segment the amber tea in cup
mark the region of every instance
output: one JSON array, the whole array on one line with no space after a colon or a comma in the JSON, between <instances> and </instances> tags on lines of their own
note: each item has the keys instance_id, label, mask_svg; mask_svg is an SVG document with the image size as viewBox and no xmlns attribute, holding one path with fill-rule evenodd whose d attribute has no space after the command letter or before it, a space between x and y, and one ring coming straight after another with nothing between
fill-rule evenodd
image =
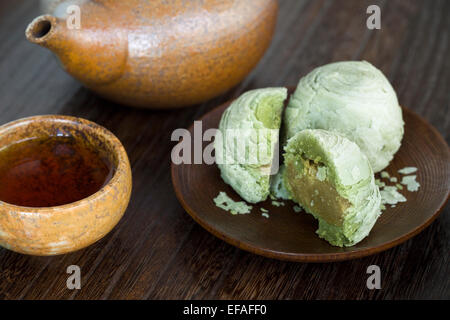
<instances>
[{"instance_id":1,"label":"amber tea in cup","mask_svg":"<svg viewBox=\"0 0 450 320\"><path fill-rule=\"evenodd\" d=\"M113 172L111 163L89 144L83 144L71 136L50 136L23 140L10 145L0 150L0 200L17 206L36 207L50 207L68 204L86 198L100 190L111 179Z\"/></svg>"}]
</instances>

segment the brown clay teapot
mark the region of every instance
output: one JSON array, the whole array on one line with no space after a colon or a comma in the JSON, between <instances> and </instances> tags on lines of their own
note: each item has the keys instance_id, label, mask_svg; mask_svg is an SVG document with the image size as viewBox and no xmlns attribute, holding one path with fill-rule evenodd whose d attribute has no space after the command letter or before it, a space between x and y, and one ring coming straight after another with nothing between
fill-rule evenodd
<instances>
[{"instance_id":1,"label":"brown clay teapot","mask_svg":"<svg viewBox=\"0 0 450 320\"><path fill-rule=\"evenodd\" d=\"M56 54L66 71L92 90L106 98L125 105L148 108L171 108L191 105L207 100L224 92L241 81L256 65L269 45L275 28L278 5L276 0L150 0L129 0L125 1L109 0L47 0L42 2L49 14L42 15L31 22L26 31L28 40L51 50ZM68 20L70 13L67 9L74 4L78 6L80 15L79 28L69 27Z\"/></svg>"}]
</instances>

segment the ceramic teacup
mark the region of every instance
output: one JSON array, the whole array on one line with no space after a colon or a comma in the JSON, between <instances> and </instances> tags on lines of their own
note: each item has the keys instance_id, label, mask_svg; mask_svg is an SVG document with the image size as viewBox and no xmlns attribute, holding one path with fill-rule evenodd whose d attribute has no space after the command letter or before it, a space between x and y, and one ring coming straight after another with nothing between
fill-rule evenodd
<instances>
[{"instance_id":1,"label":"ceramic teacup","mask_svg":"<svg viewBox=\"0 0 450 320\"><path fill-rule=\"evenodd\" d=\"M129 161L125 149L117 138L108 130L90 121L74 117L54 115L45 115L26 118L11 122L0 127L0 149L25 139L53 137L61 134L68 135L76 139L77 143L88 144L95 149L100 150L106 155L114 170L111 179L99 190L93 194L81 200L63 205L51 207L30 207L20 206L0 201L0 245L8 249L25 254L38 255L54 255L66 253L83 248L102 238L119 222L125 211L131 195L132 177Z\"/></svg>"}]
</instances>

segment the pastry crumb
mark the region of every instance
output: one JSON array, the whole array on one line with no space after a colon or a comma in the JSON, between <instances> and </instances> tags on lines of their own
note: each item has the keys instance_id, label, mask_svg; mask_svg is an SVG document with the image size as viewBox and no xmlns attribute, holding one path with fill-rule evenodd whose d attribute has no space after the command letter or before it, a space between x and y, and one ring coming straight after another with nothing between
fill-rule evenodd
<instances>
[{"instance_id":1,"label":"pastry crumb","mask_svg":"<svg viewBox=\"0 0 450 320\"><path fill-rule=\"evenodd\" d=\"M381 188L387 185L386 184L386 183L381 181L380 179L375 179L375 184L380 188Z\"/></svg>"},{"instance_id":2,"label":"pastry crumb","mask_svg":"<svg viewBox=\"0 0 450 320\"><path fill-rule=\"evenodd\" d=\"M277 201L273 200L272 203L272 205L277 207L284 206L285 204L285 203L281 201Z\"/></svg>"},{"instance_id":3,"label":"pastry crumb","mask_svg":"<svg viewBox=\"0 0 450 320\"><path fill-rule=\"evenodd\" d=\"M248 205L246 202L242 201L237 202L233 200L224 192L219 192L219 194L215 199L214 197L214 202L216 206L224 210L229 212L234 215L241 214L248 214L252 210L252 206Z\"/></svg>"},{"instance_id":4,"label":"pastry crumb","mask_svg":"<svg viewBox=\"0 0 450 320\"><path fill-rule=\"evenodd\" d=\"M418 169L415 167L406 167L397 171L400 172L398 173L405 175L412 174L410 173L415 173Z\"/></svg>"},{"instance_id":5,"label":"pastry crumb","mask_svg":"<svg viewBox=\"0 0 450 320\"><path fill-rule=\"evenodd\" d=\"M420 186L420 185L416 180L416 175L413 175L409 176L404 176L402 179L401 184L405 185L408 191L413 192L417 192Z\"/></svg>"},{"instance_id":6,"label":"pastry crumb","mask_svg":"<svg viewBox=\"0 0 450 320\"><path fill-rule=\"evenodd\" d=\"M384 206L384 204L395 205L400 202L406 202L407 200L402 194L398 192L397 188L394 186L387 186L380 190L381 198L381 202Z\"/></svg>"},{"instance_id":7,"label":"pastry crumb","mask_svg":"<svg viewBox=\"0 0 450 320\"><path fill-rule=\"evenodd\" d=\"M380 175L381 175L382 179L383 178L389 179L390 177L389 173L386 171L382 171Z\"/></svg>"}]
</instances>

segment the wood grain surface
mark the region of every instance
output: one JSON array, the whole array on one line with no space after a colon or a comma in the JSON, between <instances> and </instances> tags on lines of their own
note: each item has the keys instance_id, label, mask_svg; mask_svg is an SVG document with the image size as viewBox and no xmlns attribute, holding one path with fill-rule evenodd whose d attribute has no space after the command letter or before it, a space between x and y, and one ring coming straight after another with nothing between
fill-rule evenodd
<instances>
[{"instance_id":1,"label":"wood grain surface","mask_svg":"<svg viewBox=\"0 0 450 320\"><path fill-rule=\"evenodd\" d=\"M376 255L351 261L328 264L306 264L271 260L242 251L214 237L195 223L177 201L170 180L170 152L175 143L170 141L171 132L177 128L185 128L207 111L249 89L280 85L295 85L299 78L316 66L338 60L365 59L377 66L388 76L397 92L400 102L425 118L438 129L448 143L450 139L449 89L450 85L450 0L398 0L280 0L280 11L276 34L271 47L257 68L239 85L226 94L206 103L188 109L168 111L149 111L126 108L98 98L61 70L51 53L27 42L24 35L25 26L38 14L38 2L34 0L1 0L0 5L0 124L36 114L61 114L78 116L97 122L114 132L127 149L133 172L133 192L128 209L118 226L101 241L83 250L67 255L52 257L36 257L22 255L0 248L0 299L280 299L450 299L449 267L450 231L449 207L422 233L399 246ZM382 30L367 30L366 25L366 10L369 4L378 4L382 11ZM82 289L73 291L66 288L68 265L79 265L82 272ZM382 275L382 290L367 290L367 267L374 264L380 266Z\"/></svg>"}]
</instances>

